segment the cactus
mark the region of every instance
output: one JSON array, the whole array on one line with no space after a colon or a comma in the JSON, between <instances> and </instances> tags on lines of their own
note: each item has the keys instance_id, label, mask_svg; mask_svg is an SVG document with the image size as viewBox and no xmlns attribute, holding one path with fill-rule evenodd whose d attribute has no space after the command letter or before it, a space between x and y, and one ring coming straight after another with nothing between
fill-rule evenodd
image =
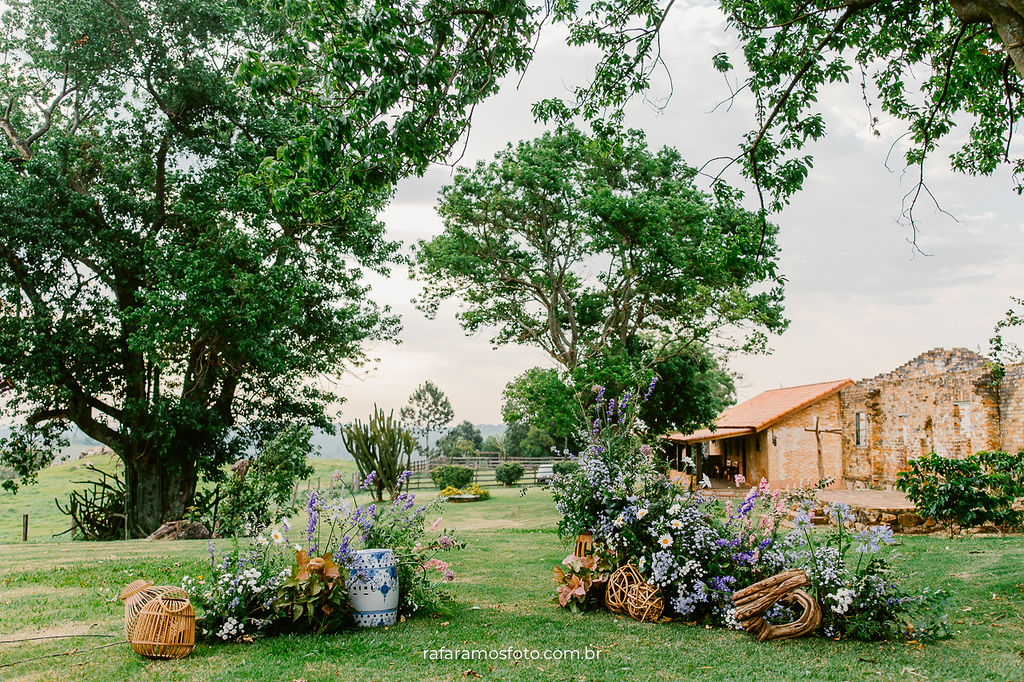
<instances>
[{"instance_id":1,"label":"cactus","mask_svg":"<svg viewBox=\"0 0 1024 682\"><path fill-rule=\"evenodd\" d=\"M372 486L376 501L383 501L385 490L393 499L397 494L397 480L402 471L409 468L415 440L410 430L403 427L401 423L393 418L393 411L387 415L376 405L367 425L357 420L341 427L341 435L345 446L356 462L361 476L365 478L372 472L377 472Z\"/></svg>"}]
</instances>

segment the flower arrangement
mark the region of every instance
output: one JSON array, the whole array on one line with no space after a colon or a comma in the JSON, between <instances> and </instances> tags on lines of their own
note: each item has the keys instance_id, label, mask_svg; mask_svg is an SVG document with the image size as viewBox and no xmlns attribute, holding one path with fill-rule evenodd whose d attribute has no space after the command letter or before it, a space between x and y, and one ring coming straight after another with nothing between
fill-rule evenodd
<instances>
[{"instance_id":1,"label":"flower arrangement","mask_svg":"<svg viewBox=\"0 0 1024 682\"><path fill-rule=\"evenodd\" d=\"M653 379L645 392L626 393L618 400L605 397L603 388L597 385L585 451L577 458L579 469L557 476L552 489L562 518L558 529L565 538L590 530L597 539L594 545L614 552L618 564L634 563L646 582L663 590L669 611L678 617L740 629L732 603L732 593L792 567L805 570L824 615L820 632L826 636L871 639L899 636L929 637L945 635L940 592L926 592L915 596L903 592L881 552L895 541L889 528L879 525L853 535L849 508L841 505L828 508L836 529L823 536L810 527L809 509L817 491L813 488L784 493L770 489L766 480L751 488L738 505L720 503L696 491L683 491L654 469L652 445L645 442L637 415L637 405L651 395L657 380ZM587 566L556 569L560 605L573 607L584 602ZM792 620L795 615L781 605L766 614L769 621ZM794 530L784 531L783 522L795 506L799 509ZM910 624L922 614L927 614L926 623ZM736 478L737 487L746 482Z\"/></svg>"},{"instance_id":2,"label":"flower arrangement","mask_svg":"<svg viewBox=\"0 0 1024 682\"><path fill-rule=\"evenodd\" d=\"M248 549L237 546L220 556L210 545L210 575L185 576L182 585L201 612L196 622L201 635L211 639L237 640L289 630L314 631L335 631L349 626L351 610L347 599L346 580L357 548L387 548L395 552L401 588L400 614L406 617L417 611L437 608L451 597L440 585L456 579L450 564L437 558L437 554L465 546L451 532L439 528L441 517L427 529L426 516L442 502L438 499L427 505L417 505L414 493L401 490L411 473L407 471L398 477L399 492L391 502L360 504L354 490L346 497L325 498L311 491L305 510L305 523L299 543L292 540L293 530L288 520L283 518L273 527L253 527ZM371 471L358 490L371 490L375 476Z\"/></svg>"}]
</instances>

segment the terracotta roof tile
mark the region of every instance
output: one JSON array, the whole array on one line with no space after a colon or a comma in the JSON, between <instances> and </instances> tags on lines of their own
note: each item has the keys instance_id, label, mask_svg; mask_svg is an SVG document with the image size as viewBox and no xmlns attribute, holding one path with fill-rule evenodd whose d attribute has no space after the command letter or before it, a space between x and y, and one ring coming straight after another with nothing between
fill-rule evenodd
<instances>
[{"instance_id":1,"label":"terracotta roof tile","mask_svg":"<svg viewBox=\"0 0 1024 682\"><path fill-rule=\"evenodd\" d=\"M715 439L760 431L789 414L818 401L855 382L850 379L803 385L766 391L744 402L725 410L716 420L717 427L715 431L704 429L685 435L678 433L669 434L666 438L673 441L688 442Z\"/></svg>"}]
</instances>

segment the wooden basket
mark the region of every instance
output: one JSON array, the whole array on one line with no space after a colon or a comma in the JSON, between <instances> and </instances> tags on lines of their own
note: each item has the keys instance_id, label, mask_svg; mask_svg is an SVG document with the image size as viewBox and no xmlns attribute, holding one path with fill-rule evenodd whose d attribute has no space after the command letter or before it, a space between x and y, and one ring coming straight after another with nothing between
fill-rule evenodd
<instances>
[{"instance_id":1,"label":"wooden basket","mask_svg":"<svg viewBox=\"0 0 1024 682\"><path fill-rule=\"evenodd\" d=\"M174 586L156 586L150 581L140 579L132 582L126 586L120 595L120 599L125 603L125 624L124 629L126 640L132 642L132 630L138 617L144 606L158 596L164 595L187 600L188 596L184 589Z\"/></svg>"},{"instance_id":2,"label":"wooden basket","mask_svg":"<svg viewBox=\"0 0 1024 682\"><path fill-rule=\"evenodd\" d=\"M664 600L660 588L645 582L630 586L626 601L627 612L633 618L642 622L657 622L661 617L664 610Z\"/></svg>"},{"instance_id":3,"label":"wooden basket","mask_svg":"<svg viewBox=\"0 0 1024 682\"><path fill-rule=\"evenodd\" d=\"M160 595L147 603L139 614L133 630L131 644L136 653L149 658L164 659L182 658L190 654L195 647L195 611L188 600L173 596Z\"/></svg>"},{"instance_id":4,"label":"wooden basket","mask_svg":"<svg viewBox=\"0 0 1024 682\"><path fill-rule=\"evenodd\" d=\"M633 585L646 583L633 564L627 564L614 571L608 581L605 594L605 605L611 612L622 614L627 612L627 600L629 589Z\"/></svg>"}]
</instances>

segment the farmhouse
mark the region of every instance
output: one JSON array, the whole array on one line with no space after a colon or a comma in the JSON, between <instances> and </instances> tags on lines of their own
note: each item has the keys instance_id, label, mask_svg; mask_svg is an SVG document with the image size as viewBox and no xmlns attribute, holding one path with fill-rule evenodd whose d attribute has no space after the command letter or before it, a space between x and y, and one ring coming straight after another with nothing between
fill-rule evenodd
<instances>
[{"instance_id":1,"label":"farmhouse","mask_svg":"<svg viewBox=\"0 0 1024 682\"><path fill-rule=\"evenodd\" d=\"M752 482L765 478L775 486L812 483L823 477L835 478L837 486L852 488L892 488L908 460L932 452L957 459L981 450L1003 449L1014 453L1024 448L1024 364L1008 365L1000 381L985 357L965 348L941 349L929 350L893 371L857 382L849 379L767 391L723 412L716 421L716 429L666 435L677 467L683 455L691 456L711 479L724 482L741 473Z\"/></svg>"},{"instance_id":2,"label":"farmhouse","mask_svg":"<svg viewBox=\"0 0 1024 682\"><path fill-rule=\"evenodd\" d=\"M723 412L716 421L715 430L703 429L689 434L673 433L665 439L676 446L669 454L676 458L675 467L680 468L682 454L692 458L698 465L698 479L705 473L714 481L730 481L738 473L755 483L763 478L780 487L819 479L826 476L839 479L843 470L841 440L838 433L841 423L840 391L855 384L849 379L833 381L766 391Z\"/></svg>"}]
</instances>

